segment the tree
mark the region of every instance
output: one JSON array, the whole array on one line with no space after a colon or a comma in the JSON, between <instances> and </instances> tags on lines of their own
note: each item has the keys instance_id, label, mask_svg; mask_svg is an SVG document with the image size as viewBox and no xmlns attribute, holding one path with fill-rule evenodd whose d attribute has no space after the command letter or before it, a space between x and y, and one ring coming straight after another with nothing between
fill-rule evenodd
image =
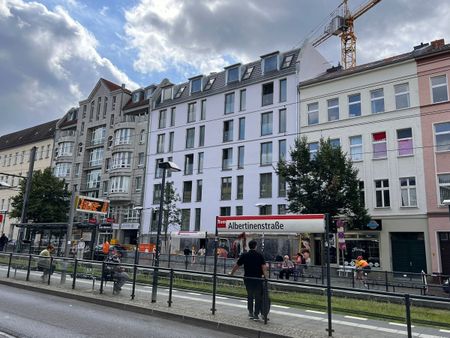
<instances>
[{"instance_id":1,"label":"tree","mask_svg":"<svg viewBox=\"0 0 450 338\"><path fill-rule=\"evenodd\" d=\"M320 139L319 148L314 156L310 153L306 137L295 140L295 146L290 150L291 162L284 160L279 162L276 171L279 176L285 178L287 185L288 210L293 213L329 213L332 217L338 215L346 217L351 228L360 228L369 222L370 218L360 198L359 181L357 176L358 171L346 154L342 152L341 148L333 146L329 140Z\"/></svg>"},{"instance_id":2,"label":"tree","mask_svg":"<svg viewBox=\"0 0 450 338\"><path fill-rule=\"evenodd\" d=\"M181 200L179 195L174 187L173 182L167 182L165 188L163 206L163 225L162 223L164 233L165 247L167 251L167 244L168 236L167 238L168 229L169 225L179 225L181 222L181 211L177 206L177 202Z\"/></svg>"},{"instance_id":3,"label":"tree","mask_svg":"<svg viewBox=\"0 0 450 338\"><path fill-rule=\"evenodd\" d=\"M67 189L65 181L54 176L50 168L44 170L34 171L33 173L31 189L28 201L27 219L37 223L52 222L66 222L68 217L70 198L70 193ZM23 200L26 184L26 180L21 180L19 188L19 194L12 198L12 206L11 217L21 218L23 204Z\"/></svg>"}]
</instances>

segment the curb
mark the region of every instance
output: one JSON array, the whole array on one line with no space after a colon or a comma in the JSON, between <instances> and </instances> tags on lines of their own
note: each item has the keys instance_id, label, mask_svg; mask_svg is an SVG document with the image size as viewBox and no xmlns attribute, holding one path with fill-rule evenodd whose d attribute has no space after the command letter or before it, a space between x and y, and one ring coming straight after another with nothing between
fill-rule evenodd
<instances>
[{"instance_id":1,"label":"curb","mask_svg":"<svg viewBox=\"0 0 450 338\"><path fill-rule=\"evenodd\" d=\"M64 298L72 299L128 311L141 314L148 315L165 319L180 321L184 323L209 329L217 330L236 335L252 338L286 338L287 336L255 329L232 325L210 320L197 318L164 311L156 309L146 308L136 305L125 303L120 303L104 299L91 297L77 294L73 294L58 290L43 288L36 286L25 284L12 282L7 280L0 280L0 284L8 286L47 294Z\"/></svg>"}]
</instances>

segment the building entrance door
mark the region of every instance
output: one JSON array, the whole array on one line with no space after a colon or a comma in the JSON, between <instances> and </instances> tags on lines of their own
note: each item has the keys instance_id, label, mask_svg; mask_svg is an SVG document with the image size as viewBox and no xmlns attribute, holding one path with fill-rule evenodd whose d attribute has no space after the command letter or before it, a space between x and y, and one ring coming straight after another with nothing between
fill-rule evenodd
<instances>
[{"instance_id":1,"label":"building entrance door","mask_svg":"<svg viewBox=\"0 0 450 338\"><path fill-rule=\"evenodd\" d=\"M424 234L420 232L415 232L411 233L391 233L392 260L393 266L393 271L404 272L410 272L419 273L423 270L425 272L427 271L426 266L426 258L425 251Z\"/></svg>"},{"instance_id":2,"label":"building entrance door","mask_svg":"<svg viewBox=\"0 0 450 338\"><path fill-rule=\"evenodd\" d=\"M449 260L450 254L450 232L439 232L440 254L441 260L442 274L446 275L450 275L450 258Z\"/></svg>"}]
</instances>

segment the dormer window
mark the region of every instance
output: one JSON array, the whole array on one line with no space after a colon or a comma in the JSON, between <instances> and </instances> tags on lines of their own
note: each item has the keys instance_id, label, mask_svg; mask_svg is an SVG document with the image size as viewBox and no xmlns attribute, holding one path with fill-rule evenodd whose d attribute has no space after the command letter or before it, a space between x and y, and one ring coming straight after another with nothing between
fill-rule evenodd
<instances>
[{"instance_id":1,"label":"dormer window","mask_svg":"<svg viewBox=\"0 0 450 338\"><path fill-rule=\"evenodd\" d=\"M186 85L181 86L179 87L177 92L176 93L174 98L176 99L177 98L181 97L181 96L183 93L186 87Z\"/></svg>"},{"instance_id":2,"label":"dormer window","mask_svg":"<svg viewBox=\"0 0 450 338\"><path fill-rule=\"evenodd\" d=\"M254 67L255 66L250 66L248 67L247 67L243 75L242 80L244 80L249 79L253 71Z\"/></svg>"},{"instance_id":3,"label":"dormer window","mask_svg":"<svg viewBox=\"0 0 450 338\"><path fill-rule=\"evenodd\" d=\"M264 57L263 58L264 74L268 73L269 72L274 71L278 69L278 52Z\"/></svg>"},{"instance_id":4,"label":"dormer window","mask_svg":"<svg viewBox=\"0 0 450 338\"><path fill-rule=\"evenodd\" d=\"M170 100L172 97L172 87L168 87L163 89L163 93L162 98L163 96L163 101Z\"/></svg>"},{"instance_id":5,"label":"dormer window","mask_svg":"<svg viewBox=\"0 0 450 338\"><path fill-rule=\"evenodd\" d=\"M150 98L152 95L155 89L156 88L150 88L146 90L145 95L145 99L150 99Z\"/></svg>"},{"instance_id":6,"label":"dormer window","mask_svg":"<svg viewBox=\"0 0 450 338\"><path fill-rule=\"evenodd\" d=\"M140 96L141 92L135 92L134 94L133 92L132 101L134 103L135 103L139 101L141 96L141 94Z\"/></svg>"},{"instance_id":7,"label":"dormer window","mask_svg":"<svg viewBox=\"0 0 450 338\"><path fill-rule=\"evenodd\" d=\"M233 68L229 68L227 71L227 83L230 83L235 82L239 80L239 67L235 67Z\"/></svg>"},{"instance_id":8,"label":"dormer window","mask_svg":"<svg viewBox=\"0 0 450 338\"><path fill-rule=\"evenodd\" d=\"M200 92L201 90L202 78L200 77L191 80L191 94L193 93Z\"/></svg>"},{"instance_id":9,"label":"dormer window","mask_svg":"<svg viewBox=\"0 0 450 338\"><path fill-rule=\"evenodd\" d=\"M209 79L204 88L204 91L206 91L210 89L211 89L211 88L214 83L216 78L214 76L213 78L209 78Z\"/></svg>"},{"instance_id":10,"label":"dormer window","mask_svg":"<svg viewBox=\"0 0 450 338\"><path fill-rule=\"evenodd\" d=\"M294 55L292 54L288 55L287 54L284 58L283 62L281 66L281 70L282 69L289 67L291 65L293 58Z\"/></svg>"}]
</instances>

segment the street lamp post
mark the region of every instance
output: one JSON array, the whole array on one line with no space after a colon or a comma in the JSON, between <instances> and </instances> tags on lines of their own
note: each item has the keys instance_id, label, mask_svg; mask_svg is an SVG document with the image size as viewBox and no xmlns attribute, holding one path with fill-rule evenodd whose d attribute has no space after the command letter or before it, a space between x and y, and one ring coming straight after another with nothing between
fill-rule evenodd
<instances>
[{"instance_id":1,"label":"street lamp post","mask_svg":"<svg viewBox=\"0 0 450 338\"><path fill-rule=\"evenodd\" d=\"M151 302L155 304L157 297L158 272L159 263L160 245L160 239L162 223L163 206L164 200L165 185L166 171L168 170L176 172L181 170L175 163L169 161L165 162L159 163L158 167L162 170L162 179L159 210L158 218L157 233L155 253L154 272L152 287L152 295Z\"/></svg>"}]
</instances>

